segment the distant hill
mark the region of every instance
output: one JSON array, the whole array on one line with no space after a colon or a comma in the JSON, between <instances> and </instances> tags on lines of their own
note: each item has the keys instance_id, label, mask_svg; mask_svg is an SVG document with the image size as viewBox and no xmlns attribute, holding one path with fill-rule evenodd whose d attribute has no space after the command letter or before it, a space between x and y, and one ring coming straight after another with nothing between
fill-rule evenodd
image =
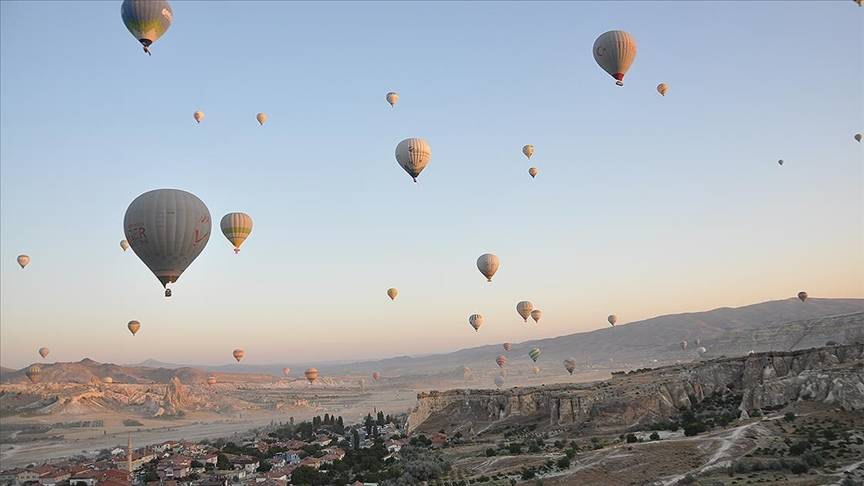
<instances>
[{"instance_id":1,"label":"distant hill","mask_svg":"<svg viewBox=\"0 0 864 486\"><path fill-rule=\"evenodd\" d=\"M40 381L52 383L79 383L84 384L104 381L108 377L115 383L144 384L167 384L175 377L185 384L206 383L208 376L215 375L220 382L275 382L275 377L265 374L242 374L220 373L189 367L174 368L118 365L110 363L100 363L88 358L75 362L39 363L41 369ZM0 377L1 383L29 383L25 373L26 369L14 370L3 368Z\"/></svg>"},{"instance_id":2,"label":"distant hill","mask_svg":"<svg viewBox=\"0 0 864 486\"><path fill-rule=\"evenodd\" d=\"M509 357L509 368L531 369L528 351L535 346L541 348L543 354L537 364L557 371L563 359L574 356L581 368L600 367L621 368L696 359L696 338L708 351L704 357L745 354L749 351L786 350L790 345L796 349L823 345L827 340L843 341L848 330L864 326L864 299L808 299L805 304L794 298L778 301L772 301L735 308L720 308L709 311L668 315L592 331L513 344L512 350L506 354L500 344L470 348L450 353L417 357L402 357L355 363L346 366L318 367L324 373L366 373L376 370L385 375L456 375L463 365L478 370L495 370L494 359L500 353ZM683 340L688 341L688 348L682 351L679 344ZM818 332L812 332L812 321L817 321Z\"/></svg>"}]
</instances>

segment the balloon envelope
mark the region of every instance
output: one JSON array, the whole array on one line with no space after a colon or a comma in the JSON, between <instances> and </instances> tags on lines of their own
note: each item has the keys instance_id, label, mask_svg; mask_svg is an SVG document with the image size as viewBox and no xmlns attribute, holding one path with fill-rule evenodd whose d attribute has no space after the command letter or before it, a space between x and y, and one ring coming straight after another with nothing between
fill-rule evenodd
<instances>
[{"instance_id":1,"label":"balloon envelope","mask_svg":"<svg viewBox=\"0 0 864 486\"><path fill-rule=\"evenodd\" d=\"M512 344L508 342L507 343L503 343L503 346L504 350L509 352L512 348Z\"/></svg>"},{"instance_id":2,"label":"balloon envelope","mask_svg":"<svg viewBox=\"0 0 864 486\"><path fill-rule=\"evenodd\" d=\"M609 315L607 318L608 322L613 326L616 324L618 319L616 315Z\"/></svg>"},{"instance_id":3,"label":"balloon envelope","mask_svg":"<svg viewBox=\"0 0 864 486\"><path fill-rule=\"evenodd\" d=\"M799 291L797 295L798 299L799 299L803 302L805 302L808 297L808 296L807 292L803 291Z\"/></svg>"},{"instance_id":4,"label":"balloon envelope","mask_svg":"<svg viewBox=\"0 0 864 486\"><path fill-rule=\"evenodd\" d=\"M373 372L372 375L373 380L377 382L380 378L380 373L376 371L377 372Z\"/></svg>"},{"instance_id":5,"label":"balloon envelope","mask_svg":"<svg viewBox=\"0 0 864 486\"><path fill-rule=\"evenodd\" d=\"M419 175L425 168L431 159L431 147L423 138L409 138L400 142L397 146L395 152L395 157L400 166L411 176L415 183Z\"/></svg>"},{"instance_id":6,"label":"balloon envelope","mask_svg":"<svg viewBox=\"0 0 864 486\"><path fill-rule=\"evenodd\" d=\"M571 375L572 375L576 367L576 363L575 359L571 358L568 358L563 361L564 366L566 370Z\"/></svg>"},{"instance_id":7,"label":"balloon envelope","mask_svg":"<svg viewBox=\"0 0 864 486\"><path fill-rule=\"evenodd\" d=\"M128 30L143 46L145 52L149 53L149 47L168 31L173 20L173 12L167 0L124 0L121 6L121 17Z\"/></svg>"},{"instance_id":8,"label":"balloon envelope","mask_svg":"<svg viewBox=\"0 0 864 486\"><path fill-rule=\"evenodd\" d=\"M29 263L31 258L27 255L23 254L17 257L17 262L22 269L26 267Z\"/></svg>"},{"instance_id":9,"label":"balloon envelope","mask_svg":"<svg viewBox=\"0 0 864 486\"><path fill-rule=\"evenodd\" d=\"M193 117L197 123L200 123L205 117L204 113L200 111L196 111L195 113L194 111Z\"/></svg>"},{"instance_id":10,"label":"balloon envelope","mask_svg":"<svg viewBox=\"0 0 864 486\"><path fill-rule=\"evenodd\" d=\"M148 267L164 287L178 280L180 276L197 257L205 247L210 237L211 227L210 213L205 204L193 194L185 191L173 189L158 189L141 194L129 205L124 218L124 232L131 247L136 254Z\"/></svg>"},{"instance_id":11,"label":"balloon envelope","mask_svg":"<svg viewBox=\"0 0 864 486\"><path fill-rule=\"evenodd\" d=\"M499 367L503 367L507 363L507 359L505 356L501 355L499 355L496 359L496 363Z\"/></svg>"},{"instance_id":12,"label":"balloon envelope","mask_svg":"<svg viewBox=\"0 0 864 486\"><path fill-rule=\"evenodd\" d=\"M517 312L523 319L525 323L527 320L530 316L533 309L533 304L529 301L520 301L516 307Z\"/></svg>"},{"instance_id":13,"label":"balloon envelope","mask_svg":"<svg viewBox=\"0 0 864 486\"><path fill-rule=\"evenodd\" d=\"M129 244L126 239L120 241L120 243L121 248L124 252L129 248Z\"/></svg>"},{"instance_id":14,"label":"balloon envelope","mask_svg":"<svg viewBox=\"0 0 864 486\"><path fill-rule=\"evenodd\" d=\"M398 290L395 288L390 288L386 291L388 296L391 300L395 300L398 294Z\"/></svg>"},{"instance_id":15,"label":"balloon envelope","mask_svg":"<svg viewBox=\"0 0 864 486\"><path fill-rule=\"evenodd\" d=\"M37 382L41 374L41 368L37 365L31 365L24 374L34 383Z\"/></svg>"},{"instance_id":16,"label":"balloon envelope","mask_svg":"<svg viewBox=\"0 0 864 486\"><path fill-rule=\"evenodd\" d=\"M256 118L256 119L259 123L259 125L263 126L266 122L268 120L268 116L264 113L257 113Z\"/></svg>"},{"instance_id":17,"label":"balloon envelope","mask_svg":"<svg viewBox=\"0 0 864 486\"><path fill-rule=\"evenodd\" d=\"M498 257L493 254L487 253L480 256L477 261L477 269L486 277L488 282L492 282L492 278L499 268L500 262Z\"/></svg>"},{"instance_id":18,"label":"balloon envelope","mask_svg":"<svg viewBox=\"0 0 864 486\"><path fill-rule=\"evenodd\" d=\"M533 155L535 150L533 145L527 144L529 145L524 145L522 149L523 154L530 160Z\"/></svg>"},{"instance_id":19,"label":"balloon envelope","mask_svg":"<svg viewBox=\"0 0 864 486\"><path fill-rule=\"evenodd\" d=\"M319 371L315 368L308 368L304 373L305 378L309 381L310 384L317 380L319 376Z\"/></svg>"},{"instance_id":20,"label":"balloon envelope","mask_svg":"<svg viewBox=\"0 0 864 486\"><path fill-rule=\"evenodd\" d=\"M399 99L399 97L398 93L392 91L387 93L386 98L387 102L391 105L391 107L395 106Z\"/></svg>"},{"instance_id":21,"label":"balloon envelope","mask_svg":"<svg viewBox=\"0 0 864 486\"><path fill-rule=\"evenodd\" d=\"M530 314L531 318L536 322L534 323L539 323L539 321L542 317L542 310L538 309L533 309Z\"/></svg>"},{"instance_id":22,"label":"balloon envelope","mask_svg":"<svg viewBox=\"0 0 864 486\"><path fill-rule=\"evenodd\" d=\"M541 354L541 350L538 348L534 348L529 351L529 357L535 362L538 360Z\"/></svg>"},{"instance_id":23,"label":"balloon envelope","mask_svg":"<svg viewBox=\"0 0 864 486\"><path fill-rule=\"evenodd\" d=\"M43 358L45 358L49 355L50 351L50 349L46 347L42 347L38 349L38 351L39 355Z\"/></svg>"},{"instance_id":24,"label":"balloon envelope","mask_svg":"<svg viewBox=\"0 0 864 486\"><path fill-rule=\"evenodd\" d=\"M668 85L665 83L660 83L657 87L657 92L663 96L668 92Z\"/></svg>"},{"instance_id":25,"label":"balloon envelope","mask_svg":"<svg viewBox=\"0 0 864 486\"><path fill-rule=\"evenodd\" d=\"M245 355L245 351L241 349L238 348L233 351L232 354L234 358L237 362L241 361Z\"/></svg>"},{"instance_id":26,"label":"balloon envelope","mask_svg":"<svg viewBox=\"0 0 864 486\"><path fill-rule=\"evenodd\" d=\"M286 367L282 369L282 372L284 376L289 376L291 369L287 367Z\"/></svg>"},{"instance_id":27,"label":"balloon envelope","mask_svg":"<svg viewBox=\"0 0 864 486\"><path fill-rule=\"evenodd\" d=\"M862 137L862 133L857 133L854 135L854 139L858 142L860 143L864 137L863 135Z\"/></svg>"},{"instance_id":28,"label":"balloon envelope","mask_svg":"<svg viewBox=\"0 0 864 486\"><path fill-rule=\"evenodd\" d=\"M539 172L539 171L536 167L530 167L528 171L529 175L534 179Z\"/></svg>"},{"instance_id":29,"label":"balloon envelope","mask_svg":"<svg viewBox=\"0 0 864 486\"><path fill-rule=\"evenodd\" d=\"M207 378L207 384L209 385L213 385L217 383L217 379L213 376L211 376Z\"/></svg>"},{"instance_id":30,"label":"balloon envelope","mask_svg":"<svg viewBox=\"0 0 864 486\"><path fill-rule=\"evenodd\" d=\"M137 333L141 326L140 322L136 320L132 320L127 323L127 327L129 331L133 334L133 336Z\"/></svg>"},{"instance_id":31,"label":"balloon envelope","mask_svg":"<svg viewBox=\"0 0 864 486\"><path fill-rule=\"evenodd\" d=\"M220 227L223 234L234 247L235 254L239 252L242 245L251 233L253 225L252 219L248 214L240 212L233 212L225 215L220 222Z\"/></svg>"},{"instance_id":32,"label":"balloon envelope","mask_svg":"<svg viewBox=\"0 0 864 486\"><path fill-rule=\"evenodd\" d=\"M500 375L500 374L496 376L494 380L495 385L500 388L500 387L504 385L504 379L503 375Z\"/></svg>"},{"instance_id":33,"label":"balloon envelope","mask_svg":"<svg viewBox=\"0 0 864 486\"><path fill-rule=\"evenodd\" d=\"M470 326L476 330L474 331L479 331L479 328L483 325L484 319L483 315L477 314L473 314L468 318Z\"/></svg>"},{"instance_id":34,"label":"balloon envelope","mask_svg":"<svg viewBox=\"0 0 864 486\"><path fill-rule=\"evenodd\" d=\"M614 78L618 86L623 86L623 79L633 62L637 52L637 48L635 40L629 33L618 30L613 30L600 35L595 41L593 48L593 52L594 58L600 67Z\"/></svg>"}]
</instances>

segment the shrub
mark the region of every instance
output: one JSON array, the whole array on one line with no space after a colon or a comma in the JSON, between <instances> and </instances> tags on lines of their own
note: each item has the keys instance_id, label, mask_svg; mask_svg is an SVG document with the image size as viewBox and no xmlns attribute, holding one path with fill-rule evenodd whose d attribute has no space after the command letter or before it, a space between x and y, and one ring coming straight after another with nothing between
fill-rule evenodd
<instances>
[{"instance_id":1,"label":"shrub","mask_svg":"<svg viewBox=\"0 0 864 486\"><path fill-rule=\"evenodd\" d=\"M638 442L638 440L634 434L631 433L626 435L626 442L629 443L633 443Z\"/></svg>"},{"instance_id":2,"label":"shrub","mask_svg":"<svg viewBox=\"0 0 864 486\"><path fill-rule=\"evenodd\" d=\"M806 441L800 441L789 447L789 454L796 456L800 455L809 450L811 446L810 442Z\"/></svg>"},{"instance_id":3,"label":"shrub","mask_svg":"<svg viewBox=\"0 0 864 486\"><path fill-rule=\"evenodd\" d=\"M784 416L784 420L787 422L792 422L795 420L796 416L793 412L787 412Z\"/></svg>"},{"instance_id":4,"label":"shrub","mask_svg":"<svg viewBox=\"0 0 864 486\"><path fill-rule=\"evenodd\" d=\"M799 475L807 472L809 468L808 467L805 463L801 462L795 462L791 464L790 469L791 472Z\"/></svg>"},{"instance_id":5,"label":"shrub","mask_svg":"<svg viewBox=\"0 0 864 486\"><path fill-rule=\"evenodd\" d=\"M684 429L684 436L694 436L698 434L707 430L707 428L704 423L698 422L693 422L685 424Z\"/></svg>"},{"instance_id":6,"label":"shrub","mask_svg":"<svg viewBox=\"0 0 864 486\"><path fill-rule=\"evenodd\" d=\"M570 467L570 458L565 455L566 456L562 457L558 460L556 464L558 468L562 469L566 469Z\"/></svg>"},{"instance_id":7,"label":"shrub","mask_svg":"<svg viewBox=\"0 0 864 486\"><path fill-rule=\"evenodd\" d=\"M487 457L491 457L496 455L496 450L492 448L487 448L485 452L485 454Z\"/></svg>"},{"instance_id":8,"label":"shrub","mask_svg":"<svg viewBox=\"0 0 864 486\"><path fill-rule=\"evenodd\" d=\"M659 434L655 431L656 432L652 432L652 433L649 437L650 440L653 441L660 440L660 438Z\"/></svg>"}]
</instances>

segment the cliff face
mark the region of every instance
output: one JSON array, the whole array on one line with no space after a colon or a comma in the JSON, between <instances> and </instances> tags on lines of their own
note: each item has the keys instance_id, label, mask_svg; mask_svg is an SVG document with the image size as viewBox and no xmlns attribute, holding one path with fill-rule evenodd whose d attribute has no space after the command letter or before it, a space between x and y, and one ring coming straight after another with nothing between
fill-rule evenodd
<instances>
[{"instance_id":1,"label":"cliff face","mask_svg":"<svg viewBox=\"0 0 864 486\"><path fill-rule=\"evenodd\" d=\"M864 343L787 352L774 352L665 367L649 371L616 376L606 382L578 385L559 385L503 390L456 390L418 394L418 404L407 420L410 432L427 422L445 417L473 423L493 422L500 419L517 416L531 416L548 418L549 425L586 424L624 429L674 415L681 409L690 408L718 392L726 392L742 397L739 407L743 414L768 406L781 406L796 400L813 400L835 405L846 410L864 410Z\"/></svg>"}]
</instances>

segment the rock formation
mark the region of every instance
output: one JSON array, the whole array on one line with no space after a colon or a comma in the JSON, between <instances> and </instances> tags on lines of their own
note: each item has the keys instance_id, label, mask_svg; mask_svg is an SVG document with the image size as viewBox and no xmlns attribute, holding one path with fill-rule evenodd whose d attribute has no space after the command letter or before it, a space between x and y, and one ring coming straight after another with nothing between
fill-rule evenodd
<instances>
[{"instance_id":1,"label":"rock formation","mask_svg":"<svg viewBox=\"0 0 864 486\"><path fill-rule=\"evenodd\" d=\"M690 408L718 392L741 397L739 409L744 415L764 407L778 407L797 400L812 400L834 405L845 410L864 410L864 343L785 352L769 352L734 358L725 358L616 375L611 380L590 384L569 384L502 390L454 390L443 392L434 391L418 394L418 403L408 420L408 429L413 431L431 419L448 417L479 424L517 416L543 416L550 426L580 424L624 430L675 415L681 410Z\"/></svg>"}]
</instances>

